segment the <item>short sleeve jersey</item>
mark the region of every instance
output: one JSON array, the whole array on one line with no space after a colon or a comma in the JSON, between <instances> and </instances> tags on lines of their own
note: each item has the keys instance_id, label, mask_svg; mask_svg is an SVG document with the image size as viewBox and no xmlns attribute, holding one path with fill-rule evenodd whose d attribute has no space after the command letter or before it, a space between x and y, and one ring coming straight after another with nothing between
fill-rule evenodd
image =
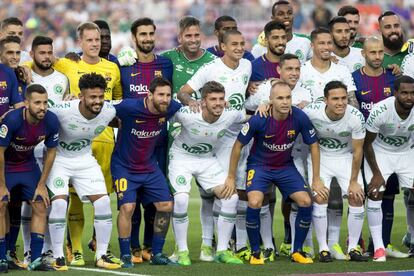
<instances>
[{"instance_id":1,"label":"short sleeve jersey","mask_svg":"<svg viewBox=\"0 0 414 276\"><path fill-rule=\"evenodd\" d=\"M394 89L394 85L395 77L390 69L384 69L382 74L378 76L369 76L365 74L363 68L353 72L352 76L354 80L356 88L355 95L360 107L360 109L366 120L374 104L384 99L393 95Z\"/></svg>"},{"instance_id":2,"label":"short sleeve jersey","mask_svg":"<svg viewBox=\"0 0 414 276\"><path fill-rule=\"evenodd\" d=\"M340 81L346 85L348 92L355 91L356 89L352 76L350 72L346 67L342 65L336 64L332 62L330 67L327 71L322 73L317 70L312 66L311 61L307 61L301 68L301 72L299 81L311 89L314 97L315 102L319 102L323 100L324 90L326 84L331 81L335 80Z\"/></svg>"},{"instance_id":3,"label":"short sleeve jersey","mask_svg":"<svg viewBox=\"0 0 414 276\"><path fill-rule=\"evenodd\" d=\"M0 117L9 110L10 106L23 101L22 97L18 90L18 81L14 71L4 64L0 64Z\"/></svg>"},{"instance_id":4,"label":"short sleeve jersey","mask_svg":"<svg viewBox=\"0 0 414 276\"><path fill-rule=\"evenodd\" d=\"M44 119L34 125L29 123L26 118L26 109L23 107L12 111L7 114L1 123L0 130L0 146L7 147L4 154L5 162L5 172L24 172L31 171L38 166L34 157L34 149L36 145L43 141L47 148L54 148L58 145L59 133L59 122L55 114L49 111L46 112Z\"/></svg>"},{"instance_id":5,"label":"short sleeve jersey","mask_svg":"<svg viewBox=\"0 0 414 276\"><path fill-rule=\"evenodd\" d=\"M122 166L132 173L148 173L153 172L157 169L157 164L154 153L155 147L159 136L167 121L181 108L181 104L173 100L171 102L166 113L158 114L154 114L149 111L147 103L148 98L140 98L138 99L126 99L114 104L117 116L121 121L122 126L118 133L118 137L114 152L112 156L112 164Z\"/></svg>"},{"instance_id":6,"label":"short sleeve jersey","mask_svg":"<svg viewBox=\"0 0 414 276\"><path fill-rule=\"evenodd\" d=\"M195 157L199 157L212 156L218 145L222 142L222 138L225 134L230 126L234 124L240 124L244 121L245 117L244 113L231 108L225 109L217 121L213 123L209 123L204 120L201 112L193 113L189 107L183 107L172 117L172 122L177 122L181 124L181 133L175 138L171 148L171 155L176 152Z\"/></svg>"},{"instance_id":7,"label":"short sleeve jersey","mask_svg":"<svg viewBox=\"0 0 414 276\"><path fill-rule=\"evenodd\" d=\"M321 152L321 154L328 156L340 157L352 152L352 139L356 140L365 138L365 120L361 112L357 109L349 105L347 107L344 115L341 119L334 121L329 118L325 111L327 105L323 102L321 103L311 104L305 107L303 110L309 118L316 130L319 141Z\"/></svg>"},{"instance_id":8,"label":"short sleeve jersey","mask_svg":"<svg viewBox=\"0 0 414 276\"><path fill-rule=\"evenodd\" d=\"M345 66L346 66L351 73L359 69L363 66L365 66L365 60L361 53L362 49L351 47L350 46L350 51L348 55L344 57L341 57L333 53L331 54L334 55L338 60L338 64Z\"/></svg>"},{"instance_id":9,"label":"short sleeve jersey","mask_svg":"<svg viewBox=\"0 0 414 276\"><path fill-rule=\"evenodd\" d=\"M57 149L57 156L68 158L78 158L83 156L92 154L91 146L92 140L103 132L110 121L111 122L115 116L115 110L113 106L107 102L105 102L99 114L94 118L90 120L85 118L80 112L79 109L80 100L75 100L71 101L65 101L53 106L50 110L55 113L61 123L61 127L59 133L59 145Z\"/></svg>"},{"instance_id":10,"label":"short sleeve jersey","mask_svg":"<svg viewBox=\"0 0 414 276\"><path fill-rule=\"evenodd\" d=\"M42 85L46 90L48 94L48 106L50 107L62 101L64 93L69 90L69 83L67 77L63 74L55 70L53 73L47 76L42 76L32 71L33 82Z\"/></svg>"},{"instance_id":11,"label":"short sleeve jersey","mask_svg":"<svg viewBox=\"0 0 414 276\"><path fill-rule=\"evenodd\" d=\"M307 144L312 144L317 142L317 135L309 119L303 111L293 106L292 111L285 120L279 121L275 120L271 115L266 118L255 115L251 117L249 121L245 123L237 139L244 145L248 144L254 137L254 142L247 161L247 165L263 166L269 169L278 169L289 166L294 166L292 154L292 149L295 141L298 135L302 133L303 141Z\"/></svg>"},{"instance_id":12,"label":"short sleeve jersey","mask_svg":"<svg viewBox=\"0 0 414 276\"><path fill-rule=\"evenodd\" d=\"M397 113L395 107L395 97L391 96L375 104L366 122L366 129L372 133L377 133L377 136L373 143L374 150L386 153L394 153L403 154L407 152L410 148L414 132L414 109L412 109L410 115L403 121Z\"/></svg>"},{"instance_id":13,"label":"short sleeve jersey","mask_svg":"<svg viewBox=\"0 0 414 276\"><path fill-rule=\"evenodd\" d=\"M149 87L152 80L156 77L161 77L166 79L172 82L173 66L171 60L163 56L155 55L154 60L150 62L146 63L140 62L138 59L132 66L123 66L120 68L123 93L123 98L141 98L146 97L149 91Z\"/></svg>"},{"instance_id":14,"label":"short sleeve jersey","mask_svg":"<svg viewBox=\"0 0 414 276\"><path fill-rule=\"evenodd\" d=\"M279 64L280 63L274 62L269 61L266 57L266 55L262 55L256 59L252 62L252 74L250 80L254 82L261 81L271 78L279 78L280 76L276 69Z\"/></svg>"}]
</instances>

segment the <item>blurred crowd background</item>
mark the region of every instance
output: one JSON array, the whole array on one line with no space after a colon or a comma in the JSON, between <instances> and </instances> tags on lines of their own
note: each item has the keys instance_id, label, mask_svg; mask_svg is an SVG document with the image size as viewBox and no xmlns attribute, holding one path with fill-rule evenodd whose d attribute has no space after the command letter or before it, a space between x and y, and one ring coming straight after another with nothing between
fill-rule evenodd
<instances>
[{"instance_id":1,"label":"blurred crowd background","mask_svg":"<svg viewBox=\"0 0 414 276\"><path fill-rule=\"evenodd\" d=\"M216 38L213 33L215 19L222 15L230 15L237 20L239 28L245 36L248 50L254 44L257 36L271 16L271 7L275 0L115 0L15 0L0 0L0 20L13 16L20 18L25 23L25 32L24 47L29 50L32 39L35 35L47 35L53 38L56 55L61 56L68 52L78 50L76 40L76 27L82 22L100 19L107 20L111 28L112 36L112 52L116 54L122 47L131 43L129 30L131 22L140 17L150 17L155 20L157 26L156 37L156 50L160 51L171 48L177 45L176 36L177 25L179 18L185 15L193 15L201 20L204 37L203 47L208 47L217 43ZM384 10L392 10L400 15L404 27L406 38L412 38L414 34L414 0L367 0L363 1L317 0L289 0L294 4L295 15L294 28L296 32L308 34L316 26L323 26L327 24L332 16L336 15L337 11L342 5L349 4L353 5L359 9L361 14L360 33L364 35L376 34L378 26L377 19Z\"/></svg>"}]
</instances>

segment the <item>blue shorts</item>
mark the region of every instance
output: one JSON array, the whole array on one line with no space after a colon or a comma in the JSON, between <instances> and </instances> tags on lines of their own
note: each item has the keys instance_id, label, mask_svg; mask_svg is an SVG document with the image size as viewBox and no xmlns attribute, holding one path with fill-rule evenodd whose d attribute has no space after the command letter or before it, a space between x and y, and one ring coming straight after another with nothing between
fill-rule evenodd
<instances>
[{"instance_id":1,"label":"blue shorts","mask_svg":"<svg viewBox=\"0 0 414 276\"><path fill-rule=\"evenodd\" d=\"M303 178L298 171L295 166L289 166L284 168L278 169L266 169L262 167L256 166L247 166L246 189L247 194L251 191L260 191L264 193L268 192L270 190L268 188L271 183L275 184L279 189L281 193L284 200L287 201L290 195L296 192L302 191L309 192L309 188L305 182Z\"/></svg>"},{"instance_id":2,"label":"blue shorts","mask_svg":"<svg viewBox=\"0 0 414 276\"><path fill-rule=\"evenodd\" d=\"M41 172L39 167L35 166L37 167L31 171L23 172L5 172L5 179L7 188L10 194L10 201L31 201L33 198L39 181L41 176ZM41 197L39 197L35 200L41 200Z\"/></svg>"},{"instance_id":3,"label":"blue shorts","mask_svg":"<svg viewBox=\"0 0 414 276\"><path fill-rule=\"evenodd\" d=\"M118 207L127 203L136 203L138 194L141 202L144 206L150 203L159 202L172 201L173 199L168 186L166 179L160 169L158 167L155 172L138 174L139 173L130 173L127 169L122 166L112 164L111 167L114 189L117 194L118 202Z\"/></svg>"},{"instance_id":4,"label":"blue shorts","mask_svg":"<svg viewBox=\"0 0 414 276\"><path fill-rule=\"evenodd\" d=\"M390 176L386 182L386 187L383 195L385 196L388 195L395 195L400 193L398 177L396 177L398 176L394 173L390 175Z\"/></svg>"}]
</instances>

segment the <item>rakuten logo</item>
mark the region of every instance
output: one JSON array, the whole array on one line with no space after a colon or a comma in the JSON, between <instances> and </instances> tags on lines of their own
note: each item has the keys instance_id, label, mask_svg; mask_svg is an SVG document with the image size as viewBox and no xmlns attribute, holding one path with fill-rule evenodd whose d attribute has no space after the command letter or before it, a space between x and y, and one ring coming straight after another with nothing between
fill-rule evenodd
<instances>
[{"instance_id":1,"label":"rakuten logo","mask_svg":"<svg viewBox=\"0 0 414 276\"><path fill-rule=\"evenodd\" d=\"M263 145L267 148L272 151L285 151L289 149L293 146L294 142L287 144L277 145L273 144L269 144L265 142L263 142Z\"/></svg>"},{"instance_id":2,"label":"rakuten logo","mask_svg":"<svg viewBox=\"0 0 414 276\"><path fill-rule=\"evenodd\" d=\"M0 97L0 104L4 104L9 103L9 97Z\"/></svg>"},{"instance_id":3,"label":"rakuten logo","mask_svg":"<svg viewBox=\"0 0 414 276\"><path fill-rule=\"evenodd\" d=\"M147 85L143 85L143 84L136 85L130 84L130 92L135 92L139 94L146 94L148 93L148 89Z\"/></svg>"},{"instance_id":4,"label":"rakuten logo","mask_svg":"<svg viewBox=\"0 0 414 276\"><path fill-rule=\"evenodd\" d=\"M150 131L140 130L133 129L132 128L131 133L139 138L151 138L156 136L160 134L161 132L161 130L154 131Z\"/></svg>"},{"instance_id":5,"label":"rakuten logo","mask_svg":"<svg viewBox=\"0 0 414 276\"><path fill-rule=\"evenodd\" d=\"M373 102L368 103L362 102L361 105L361 109L365 109L366 110L371 111L372 108L374 104Z\"/></svg>"}]
</instances>

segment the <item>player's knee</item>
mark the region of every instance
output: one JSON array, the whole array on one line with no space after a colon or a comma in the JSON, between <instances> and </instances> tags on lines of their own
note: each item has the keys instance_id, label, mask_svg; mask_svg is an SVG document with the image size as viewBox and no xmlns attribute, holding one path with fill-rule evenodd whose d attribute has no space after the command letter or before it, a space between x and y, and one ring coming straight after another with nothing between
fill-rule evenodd
<instances>
[{"instance_id":1,"label":"player's knee","mask_svg":"<svg viewBox=\"0 0 414 276\"><path fill-rule=\"evenodd\" d=\"M368 197L370 200L375 201L382 201L383 197L383 192L378 193L375 197L373 194L369 194Z\"/></svg>"},{"instance_id":2,"label":"player's knee","mask_svg":"<svg viewBox=\"0 0 414 276\"><path fill-rule=\"evenodd\" d=\"M248 205L251 208L257 209L262 207L262 203L263 203L262 199L256 198L249 198Z\"/></svg>"},{"instance_id":3,"label":"player's knee","mask_svg":"<svg viewBox=\"0 0 414 276\"><path fill-rule=\"evenodd\" d=\"M237 204L239 199L237 194L233 194L230 198L226 199L224 199L224 198L220 200L222 203L222 208L224 208L230 210L235 210L235 212L237 208Z\"/></svg>"},{"instance_id":4,"label":"player's knee","mask_svg":"<svg viewBox=\"0 0 414 276\"><path fill-rule=\"evenodd\" d=\"M174 195L174 212L181 213L183 213L187 212L189 199L189 194L185 193L179 193Z\"/></svg>"},{"instance_id":5,"label":"player's knee","mask_svg":"<svg viewBox=\"0 0 414 276\"><path fill-rule=\"evenodd\" d=\"M349 195L348 197L348 201L349 205L355 207L359 207L363 206L364 202L358 199L357 199L355 195Z\"/></svg>"},{"instance_id":6,"label":"player's knee","mask_svg":"<svg viewBox=\"0 0 414 276\"><path fill-rule=\"evenodd\" d=\"M8 203L7 201L0 201L0 214L3 218L6 214Z\"/></svg>"},{"instance_id":7,"label":"player's knee","mask_svg":"<svg viewBox=\"0 0 414 276\"><path fill-rule=\"evenodd\" d=\"M43 218L43 217L45 218L47 214L47 210L43 202L44 201L36 201L31 204L32 206L32 212L33 216L39 217Z\"/></svg>"},{"instance_id":8,"label":"player's knee","mask_svg":"<svg viewBox=\"0 0 414 276\"><path fill-rule=\"evenodd\" d=\"M121 205L119 209L119 215L123 217L126 217L127 219L131 219L135 209L135 203L128 203Z\"/></svg>"},{"instance_id":9,"label":"player's knee","mask_svg":"<svg viewBox=\"0 0 414 276\"><path fill-rule=\"evenodd\" d=\"M296 200L296 205L297 203L298 207L311 207L312 203L312 201L309 195L308 194L304 194L304 195L300 197Z\"/></svg>"},{"instance_id":10,"label":"player's knee","mask_svg":"<svg viewBox=\"0 0 414 276\"><path fill-rule=\"evenodd\" d=\"M313 202L314 202L321 205L323 204L327 204L328 202L328 200L324 199L318 195L317 195L313 197Z\"/></svg>"},{"instance_id":11,"label":"player's knee","mask_svg":"<svg viewBox=\"0 0 414 276\"><path fill-rule=\"evenodd\" d=\"M167 201L163 202L159 202L153 204L155 205L157 211L164 212L172 212L173 208L173 202L171 201Z\"/></svg>"}]
</instances>

